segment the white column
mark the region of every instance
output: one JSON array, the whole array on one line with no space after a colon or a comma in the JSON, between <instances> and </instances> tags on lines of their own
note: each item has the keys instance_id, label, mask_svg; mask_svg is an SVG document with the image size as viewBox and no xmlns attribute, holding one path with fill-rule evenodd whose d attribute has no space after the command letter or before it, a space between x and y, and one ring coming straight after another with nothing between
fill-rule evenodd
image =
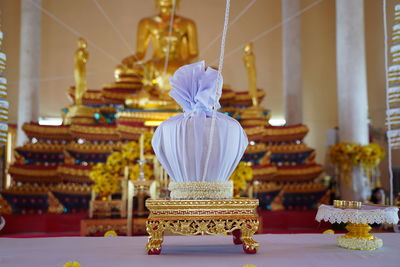
<instances>
[{"instance_id":1,"label":"white column","mask_svg":"<svg viewBox=\"0 0 400 267\"><path fill-rule=\"evenodd\" d=\"M41 10L34 6L32 2L41 7L41 0L21 0L21 22L20 45L20 62L19 85L18 112L18 122L17 145L22 145L26 139L26 137L22 130L22 125L26 122L37 121L39 116L40 99L39 98L40 61L41 39Z\"/></svg>"},{"instance_id":2,"label":"white column","mask_svg":"<svg viewBox=\"0 0 400 267\"><path fill-rule=\"evenodd\" d=\"M336 0L336 40L337 74L338 101L339 119L339 140L342 142L355 142L359 144L368 144L369 140L368 127L368 109L367 90L365 48L364 25L364 0ZM353 173L350 181L351 185L347 185L342 181L340 187L341 199L352 200L366 200L370 190L366 185L366 180L361 170L357 169Z\"/></svg>"},{"instance_id":3,"label":"white column","mask_svg":"<svg viewBox=\"0 0 400 267\"><path fill-rule=\"evenodd\" d=\"M301 0L282 0L282 13L283 29L282 33L283 53L283 83L284 103L285 117L287 124L298 124L303 122L302 93L302 76L301 53L301 26L300 15L289 20L292 17L301 10Z\"/></svg>"}]
</instances>

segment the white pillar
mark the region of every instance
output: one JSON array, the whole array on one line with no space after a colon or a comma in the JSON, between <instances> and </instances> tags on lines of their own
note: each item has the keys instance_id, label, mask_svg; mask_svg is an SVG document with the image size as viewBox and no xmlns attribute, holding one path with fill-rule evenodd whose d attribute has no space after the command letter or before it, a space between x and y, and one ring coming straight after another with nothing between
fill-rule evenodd
<instances>
[{"instance_id":1,"label":"white pillar","mask_svg":"<svg viewBox=\"0 0 400 267\"><path fill-rule=\"evenodd\" d=\"M284 103L285 117L287 124L298 124L303 122L302 93L302 76L301 53L301 26L300 15L289 20L292 17L301 10L301 0L282 0L282 13L283 29L282 33L283 53L283 83Z\"/></svg>"},{"instance_id":2,"label":"white pillar","mask_svg":"<svg viewBox=\"0 0 400 267\"><path fill-rule=\"evenodd\" d=\"M22 145L26 139L26 137L22 130L22 125L26 122L37 121L39 116L40 98L39 100L40 74L41 26L41 10L34 6L32 2L41 7L41 0L21 0L21 22L20 45L20 62L19 85L18 112L18 122L17 145Z\"/></svg>"},{"instance_id":3,"label":"white pillar","mask_svg":"<svg viewBox=\"0 0 400 267\"><path fill-rule=\"evenodd\" d=\"M367 91L366 68L364 26L364 0L336 0L336 47L337 69L338 104L339 116L339 140L342 142L355 142L363 145L368 144L369 140L368 127L368 108ZM370 190L366 185L366 180L362 171L357 169L352 173L350 181L351 185L341 182L340 191L342 199L351 200L366 200Z\"/></svg>"}]
</instances>

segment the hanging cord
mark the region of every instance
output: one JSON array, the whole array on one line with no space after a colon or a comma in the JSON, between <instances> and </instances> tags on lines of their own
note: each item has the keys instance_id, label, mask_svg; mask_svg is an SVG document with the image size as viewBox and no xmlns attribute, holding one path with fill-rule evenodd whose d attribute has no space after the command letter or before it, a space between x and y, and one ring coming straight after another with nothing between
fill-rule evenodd
<instances>
[{"instance_id":1,"label":"hanging cord","mask_svg":"<svg viewBox=\"0 0 400 267\"><path fill-rule=\"evenodd\" d=\"M226 0L226 7L225 11L224 24L222 36L220 50L220 55L218 69L217 78L215 86L215 93L213 99L212 116L208 147L207 152L202 180L204 183L208 170L210 156L213 143L213 137L215 129L216 112L216 106L219 96L218 88L220 88L222 80L222 76L221 76L224 58L224 55L226 36L228 28L229 17L230 7L230 0Z\"/></svg>"},{"instance_id":2,"label":"hanging cord","mask_svg":"<svg viewBox=\"0 0 400 267\"><path fill-rule=\"evenodd\" d=\"M174 21L176 4L176 0L173 0L172 3L172 8L170 16L170 20L169 27L167 43L167 47L165 59L164 66L164 70L163 74L164 78L166 77L169 60L170 44L171 40L170 39L172 34L173 26ZM164 89L163 87L162 90Z\"/></svg>"},{"instance_id":3,"label":"hanging cord","mask_svg":"<svg viewBox=\"0 0 400 267\"><path fill-rule=\"evenodd\" d=\"M248 10L252 7L257 0L251 0L247 5L232 21L228 24L228 27L232 27ZM219 33L205 48L201 49L201 54L200 52L199 58L202 58L205 54L208 49L212 47L217 40L221 37L222 33Z\"/></svg>"},{"instance_id":4,"label":"hanging cord","mask_svg":"<svg viewBox=\"0 0 400 267\"><path fill-rule=\"evenodd\" d=\"M112 21L103 8L97 0L92 0L93 2L110 25L116 33L128 50L131 52L133 51L131 47L128 42Z\"/></svg>"},{"instance_id":5,"label":"hanging cord","mask_svg":"<svg viewBox=\"0 0 400 267\"><path fill-rule=\"evenodd\" d=\"M48 16L64 27L69 31L78 37L84 37L89 45L94 48L98 50L108 57L116 63L120 62L119 61L118 59L113 56L103 49L98 46L97 46L95 42L93 42L82 34L67 24L65 23L59 18L47 10L42 7L42 6L31 0L28 1L36 8L39 9Z\"/></svg>"},{"instance_id":6,"label":"hanging cord","mask_svg":"<svg viewBox=\"0 0 400 267\"><path fill-rule=\"evenodd\" d=\"M386 107L388 111L390 109L389 98L389 93L388 72L388 44L387 23L387 1L383 0L383 15L384 23L383 21L384 27L384 37L385 59L384 57L386 76L385 74L386 90L387 94L386 95ZM390 195L389 200L390 198L390 205L393 205L393 180L392 159L392 152L390 138L388 138L388 157L389 179ZM388 133L391 129L391 125L389 122L387 126L388 128Z\"/></svg>"},{"instance_id":7,"label":"hanging cord","mask_svg":"<svg viewBox=\"0 0 400 267\"><path fill-rule=\"evenodd\" d=\"M301 15L319 4L325 0L318 0L300 10L293 15L293 16L289 17L281 22L262 32L255 37L248 41L247 41L234 49L230 51L226 54L225 58L227 58L240 51L250 42L254 43L262 38L266 36L283 25L289 22L295 18ZM216 59L211 62L211 66L212 65L216 64L217 60L218 59Z\"/></svg>"},{"instance_id":8,"label":"hanging cord","mask_svg":"<svg viewBox=\"0 0 400 267\"><path fill-rule=\"evenodd\" d=\"M51 82L51 81L64 80L70 79L74 78L74 75L61 75L57 76L53 76L41 78L25 79L28 81L32 83ZM86 75L89 76L103 75L106 73L110 73L110 71L108 70L104 70L100 71L95 71L87 72ZM8 84L19 84L19 81L10 81L12 82L8 82Z\"/></svg>"}]
</instances>

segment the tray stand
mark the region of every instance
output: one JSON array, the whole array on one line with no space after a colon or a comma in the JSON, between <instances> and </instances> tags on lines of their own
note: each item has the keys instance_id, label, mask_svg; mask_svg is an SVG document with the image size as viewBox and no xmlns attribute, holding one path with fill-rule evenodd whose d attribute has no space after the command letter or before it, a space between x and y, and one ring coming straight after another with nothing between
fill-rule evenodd
<instances>
[{"instance_id":1,"label":"tray stand","mask_svg":"<svg viewBox=\"0 0 400 267\"><path fill-rule=\"evenodd\" d=\"M153 199L146 199L146 206L150 212L146 225L146 229L149 235L149 240L146 246L148 255L157 255L161 253L164 231L170 231L174 233L189 236L202 235L206 234L213 235L225 235L232 232L233 238L233 242L237 245L242 244L244 252L250 254L256 253L259 246L257 242L253 240L253 235L257 232L259 223L256 209L259 203L258 199L233 199L211 200L175 200Z\"/></svg>"}]
</instances>

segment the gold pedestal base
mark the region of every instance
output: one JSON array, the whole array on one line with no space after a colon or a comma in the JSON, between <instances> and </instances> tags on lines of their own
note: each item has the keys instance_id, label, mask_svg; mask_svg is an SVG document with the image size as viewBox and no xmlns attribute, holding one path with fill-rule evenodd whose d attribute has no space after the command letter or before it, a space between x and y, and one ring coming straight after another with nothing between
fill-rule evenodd
<instances>
[{"instance_id":1,"label":"gold pedestal base","mask_svg":"<svg viewBox=\"0 0 400 267\"><path fill-rule=\"evenodd\" d=\"M358 224L350 223L345 227L349 232L342 236L337 237L337 245L344 248L354 250L374 250L383 246L383 241L369 233L372 228L367 224Z\"/></svg>"},{"instance_id":2,"label":"gold pedestal base","mask_svg":"<svg viewBox=\"0 0 400 267\"><path fill-rule=\"evenodd\" d=\"M229 233L233 235L234 244L242 244L244 252L250 254L256 253L259 246L257 242L253 240L253 235L257 232L259 223L256 211L259 201L256 199L237 199L215 200L158 200L148 199L145 206L151 211L146 224L146 229L149 235L149 240L146 246L147 251L149 255L157 255L161 253L161 245L163 241L164 231L168 230L174 233L189 236L209 234L212 235L223 235Z\"/></svg>"}]
</instances>

